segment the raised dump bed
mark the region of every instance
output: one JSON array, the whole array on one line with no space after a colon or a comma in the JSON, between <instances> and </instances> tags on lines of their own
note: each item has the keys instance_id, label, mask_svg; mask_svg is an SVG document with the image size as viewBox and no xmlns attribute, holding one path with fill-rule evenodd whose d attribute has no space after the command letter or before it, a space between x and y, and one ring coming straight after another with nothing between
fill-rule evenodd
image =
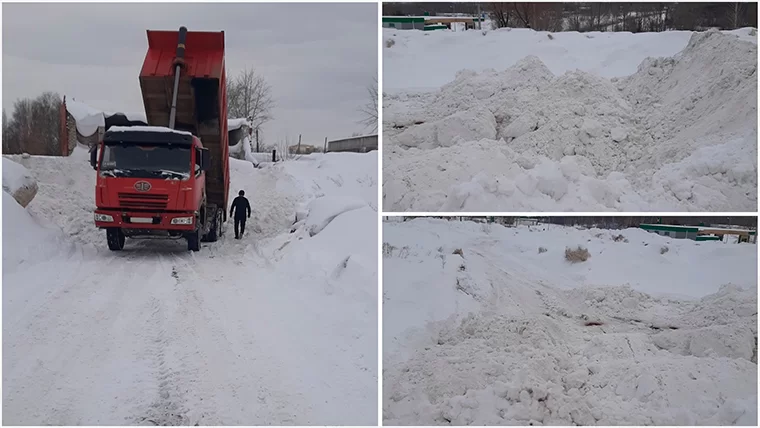
<instances>
[{"instance_id":1,"label":"raised dump bed","mask_svg":"<svg viewBox=\"0 0 760 428\"><path fill-rule=\"evenodd\" d=\"M148 49L139 78L148 125L170 127L171 108L176 66L180 65L180 76L177 89L176 115L174 129L190 132L200 138L204 147L210 150L211 165L206 174L206 188L208 202L222 208L226 212L229 183L229 150L227 124L226 78L224 56L224 32L185 32L184 28L179 31L147 31ZM180 39L180 32L184 32L184 44Z\"/></svg>"}]
</instances>

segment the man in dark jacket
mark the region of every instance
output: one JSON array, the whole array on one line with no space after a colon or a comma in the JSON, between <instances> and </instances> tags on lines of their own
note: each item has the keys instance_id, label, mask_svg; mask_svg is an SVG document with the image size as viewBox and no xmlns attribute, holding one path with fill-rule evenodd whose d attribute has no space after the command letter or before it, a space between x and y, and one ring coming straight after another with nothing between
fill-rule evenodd
<instances>
[{"instance_id":1,"label":"man in dark jacket","mask_svg":"<svg viewBox=\"0 0 760 428\"><path fill-rule=\"evenodd\" d=\"M234 221L235 239L241 239L245 229L246 217L250 219L251 209L248 199L244 197L245 192L241 189L239 192L239 196L233 200L230 213L230 217L234 217Z\"/></svg>"}]
</instances>

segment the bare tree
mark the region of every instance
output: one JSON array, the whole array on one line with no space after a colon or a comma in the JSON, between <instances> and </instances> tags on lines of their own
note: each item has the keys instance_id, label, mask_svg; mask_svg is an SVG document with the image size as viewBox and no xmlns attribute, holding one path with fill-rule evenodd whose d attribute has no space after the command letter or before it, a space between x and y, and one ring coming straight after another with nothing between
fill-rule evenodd
<instances>
[{"instance_id":1,"label":"bare tree","mask_svg":"<svg viewBox=\"0 0 760 428\"><path fill-rule=\"evenodd\" d=\"M378 82L377 77L373 77L373 84L367 88L369 95L369 100L361 107L360 111L364 117L359 123L365 126L365 128L372 128L372 132L376 132L378 128Z\"/></svg>"},{"instance_id":2,"label":"bare tree","mask_svg":"<svg viewBox=\"0 0 760 428\"><path fill-rule=\"evenodd\" d=\"M511 14L511 6L507 3L489 3L488 6L489 13L492 21L492 25L494 29L498 28L502 28L509 27L510 20Z\"/></svg>"},{"instance_id":3,"label":"bare tree","mask_svg":"<svg viewBox=\"0 0 760 428\"><path fill-rule=\"evenodd\" d=\"M275 104L272 94L271 86L267 83L264 77L260 75L252 68L245 68L233 79L227 81L228 118L248 118L251 122L254 130L258 130L265 123L273 119L272 110Z\"/></svg>"},{"instance_id":4,"label":"bare tree","mask_svg":"<svg viewBox=\"0 0 760 428\"><path fill-rule=\"evenodd\" d=\"M9 121L4 111L3 123L3 152L8 153L19 153L26 152L37 155L56 155L60 154L59 139L59 133L61 98L57 93L46 92L34 99L23 99L15 101L13 112Z\"/></svg>"},{"instance_id":5,"label":"bare tree","mask_svg":"<svg viewBox=\"0 0 760 428\"><path fill-rule=\"evenodd\" d=\"M531 28L531 20L533 16L532 13L534 10L534 5L530 3L512 3L512 8L513 12L518 20L522 23L525 28Z\"/></svg>"},{"instance_id":6,"label":"bare tree","mask_svg":"<svg viewBox=\"0 0 760 428\"><path fill-rule=\"evenodd\" d=\"M730 28L735 29L741 27L743 23L744 13L743 9L745 5L743 3L735 2L729 5L730 6L727 12L728 23Z\"/></svg>"}]
</instances>

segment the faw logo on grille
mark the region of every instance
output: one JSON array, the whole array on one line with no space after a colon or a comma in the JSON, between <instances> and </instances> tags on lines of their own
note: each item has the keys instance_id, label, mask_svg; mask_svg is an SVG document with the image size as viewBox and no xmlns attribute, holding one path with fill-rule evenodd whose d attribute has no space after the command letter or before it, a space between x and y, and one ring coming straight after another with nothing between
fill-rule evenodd
<instances>
[{"instance_id":1,"label":"faw logo on grille","mask_svg":"<svg viewBox=\"0 0 760 428\"><path fill-rule=\"evenodd\" d=\"M134 184L134 189L140 192L146 192L150 190L151 188L151 184L147 182L143 181L139 181Z\"/></svg>"}]
</instances>

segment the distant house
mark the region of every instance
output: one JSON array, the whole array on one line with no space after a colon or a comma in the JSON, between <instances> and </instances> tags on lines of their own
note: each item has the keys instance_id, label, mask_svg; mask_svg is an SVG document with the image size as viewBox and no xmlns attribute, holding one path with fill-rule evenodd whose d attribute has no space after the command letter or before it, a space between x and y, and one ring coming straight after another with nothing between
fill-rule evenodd
<instances>
[{"instance_id":1,"label":"distant house","mask_svg":"<svg viewBox=\"0 0 760 428\"><path fill-rule=\"evenodd\" d=\"M382 16L382 26L385 28L392 28L401 30L412 29L427 31L443 29L451 29L453 25L460 24L467 29L472 29L477 28L478 17L462 16Z\"/></svg>"},{"instance_id":2,"label":"distant house","mask_svg":"<svg viewBox=\"0 0 760 428\"><path fill-rule=\"evenodd\" d=\"M327 152L351 152L364 153L378 149L378 138L376 133L372 135L359 136L329 141L327 144Z\"/></svg>"},{"instance_id":3,"label":"distant house","mask_svg":"<svg viewBox=\"0 0 760 428\"><path fill-rule=\"evenodd\" d=\"M663 225L665 224L640 224L640 228L649 232L678 239L689 239L699 241L722 241L728 236L736 236L736 242L742 242L757 243L757 234L755 230L732 228L697 226Z\"/></svg>"}]
</instances>

